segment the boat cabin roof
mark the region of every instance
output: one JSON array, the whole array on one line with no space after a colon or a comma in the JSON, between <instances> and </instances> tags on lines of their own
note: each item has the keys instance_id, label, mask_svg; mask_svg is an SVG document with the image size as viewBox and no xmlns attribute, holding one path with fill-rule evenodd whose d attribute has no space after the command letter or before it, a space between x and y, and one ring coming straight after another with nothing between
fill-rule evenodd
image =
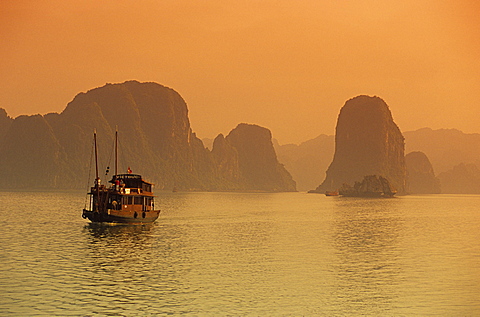
<instances>
[{"instance_id":1,"label":"boat cabin roof","mask_svg":"<svg viewBox=\"0 0 480 317\"><path fill-rule=\"evenodd\" d=\"M137 174L118 174L113 176L111 181L109 182L114 184L116 180L122 181L128 189L129 188L141 188L143 184L147 184L152 185L152 183L147 182L143 180L141 175Z\"/></svg>"}]
</instances>

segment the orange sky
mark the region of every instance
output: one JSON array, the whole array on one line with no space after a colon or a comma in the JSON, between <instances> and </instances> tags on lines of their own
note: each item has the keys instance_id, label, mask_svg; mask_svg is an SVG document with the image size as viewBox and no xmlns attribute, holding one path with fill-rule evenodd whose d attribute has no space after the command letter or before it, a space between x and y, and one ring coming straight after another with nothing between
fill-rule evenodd
<instances>
[{"instance_id":1,"label":"orange sky","mask_svg":"<svg viewBox=\"0 0 480 317\"><path fill-rule=\"evenodd\" d=\"M174 88L183 96L189 106L192 128L201 137L213 137L219 133L227 133L240 122L254 123L270 128L280 143L299 143L323 133L333 135L338 113L345 101L359 94L377 95L383 98L391 108L395 121L403 131L424 127L439 128L457 128L467 132L480 132L480 6L477 1L450 0L360 1L294 0L213 0L209 1L157 0L2 0L0 4L0 105L12 118L22 114L61 112L77 93L106 84L128 80L153 81Z\"/></svg>"}]
</instances>

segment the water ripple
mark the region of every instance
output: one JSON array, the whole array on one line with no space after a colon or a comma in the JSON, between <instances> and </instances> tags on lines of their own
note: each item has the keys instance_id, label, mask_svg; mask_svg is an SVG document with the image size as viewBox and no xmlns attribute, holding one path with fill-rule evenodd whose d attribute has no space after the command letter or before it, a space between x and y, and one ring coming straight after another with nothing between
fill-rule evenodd
<instances>
[{"instance_id":1,"label":"water ripple","mask_svg":"<svg viewBox=\"0 0 480 317\"><path fill-rule=\"evenodd\" d=\"M74 192L0 192L2 204L0 211L0 242L3 247L0 253L0 316L82 316L217 315L268 316L315 315L327 316L386 315L480 315L478 275L480 271L478 235L480 231L479 196L414 196L385 200L333 198L297 193L273 194L247 193L216 193L162 194L158 201L164 211L156 223L149 225L101 225L91 224L80 218L84 193Z\"/></svg>"}]
</instances>

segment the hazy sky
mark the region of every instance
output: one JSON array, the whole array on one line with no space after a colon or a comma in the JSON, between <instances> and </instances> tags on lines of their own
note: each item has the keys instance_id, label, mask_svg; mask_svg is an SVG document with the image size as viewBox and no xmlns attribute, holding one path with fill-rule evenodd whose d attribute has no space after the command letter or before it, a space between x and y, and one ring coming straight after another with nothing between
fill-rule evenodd
<instances>
[{"instance_id":1,"label":"hazy sky","mask_svg":"<svg viewBox=\"0 0 480 317\"><path fill-rule=\"evenodd\" d=\"M339 110L348 99L360 94L377 95L387 102L399 127L404 131L425 127L438 128L457 128L467 132L480 132L480 2L475 0L334 1L328 0L210 0L101 0L0 0L0 105L12 118L22 114L61 112L77 93L109 83L122 82L126 80L153 81L170 87L179 92L188 104L192 129L201 137L213 137L220 133L227 133L240 122L254 123L270 128L280 143L299 142L313 138L322 133L333 134Z\"/></svg>"}]
</instances>

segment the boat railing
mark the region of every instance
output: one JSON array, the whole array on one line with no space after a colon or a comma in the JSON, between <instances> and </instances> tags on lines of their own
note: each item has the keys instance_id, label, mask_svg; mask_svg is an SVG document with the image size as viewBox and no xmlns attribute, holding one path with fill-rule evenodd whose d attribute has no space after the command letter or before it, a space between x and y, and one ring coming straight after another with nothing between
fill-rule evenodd
<instances>
[{"instance_id":1,"label":"boat railing","mask_svg":"<svg viewBox=\"0 0 480 317\"><path fill-rule=\"evenodd\" d=\"M100 192L110 192L123 194L130 195L128 194L145 195L150 195L154 194L151 191L145 190L142 188L131 188L125 187L121 185L113 185L109 187L108 187L104 185L99 185L101 186L92 186L91 189L90 194L96 193L97 191Z\"/></svg>"}]
</instances>

